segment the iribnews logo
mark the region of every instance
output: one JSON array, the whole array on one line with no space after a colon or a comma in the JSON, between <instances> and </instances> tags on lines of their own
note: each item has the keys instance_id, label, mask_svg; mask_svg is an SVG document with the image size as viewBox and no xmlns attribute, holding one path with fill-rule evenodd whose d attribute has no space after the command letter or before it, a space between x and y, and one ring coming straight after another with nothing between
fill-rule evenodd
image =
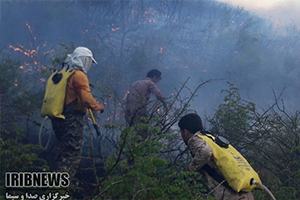
<instances>
[{"instance_id":1,"label":"iribnews logo","mask_svg":"<svg viewBox=\"0 0 300 200\"><path fill-rule=\"evenodd\" d=\"M62 172L6 172L5 175L5 187L8 188L21 188L19 187L26 188L38 187L45 188L55 188L68 187L70 183L69 176L69 174L65 172L61 173Z\"/></svg>"}]
</instances>

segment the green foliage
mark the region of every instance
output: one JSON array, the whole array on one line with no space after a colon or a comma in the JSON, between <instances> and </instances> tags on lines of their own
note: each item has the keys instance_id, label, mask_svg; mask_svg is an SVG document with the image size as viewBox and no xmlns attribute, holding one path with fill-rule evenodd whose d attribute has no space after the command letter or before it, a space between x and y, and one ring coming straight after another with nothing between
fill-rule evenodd
<instances>
[{"instance_id":1,"label":"green foliage","mask_svg":"<svg viewBox=\"0 0 300 200\"><path fill-rule=\"evenodd\" d=\"M294 115L286 112L284 105L281 107L275 98L275 104L261 114L257 110L254 103L243 100L240 96L239 91L233 84L229 83L230 88L221 91L226 93L224 99L224 103L220 104L213 118L209 120L212 126L211 133L218 134L225 136L247 159L258 173L263 183L269 188L277 199L297 199L299 196L299 173L299 166L300 158L299 149L300 144L299 139L299 118L300 114L297 110ZM255 190L254 193L256 199L269 199L265 192Z\"/></svg>"},{"instance_id":2,"label":"green foliage","mask_svg":"<svg viewBox=\"0 0 300 200\"><path fill-rule=\"evenodd\" d=\"M41 92L37 92L38 84L36 84L41 82L33 78L35 73L34 74L25 72L20 69L20 64L8 57L4 57L1 61L0 79L1 83L1 116L2 114L1 123L4 129L8 129L14 132L11 128L18 127L13 124L20 121L19 125L21 126L21 123L25 123L30 121L30 117L34 115L41 104L42 99L43 95ZM27 81L31 79L33 81Z\"/></svg>"},{"instance_id":3,"label":"green foliage","mask_svg":"<svg viewBox=\"0 0 300 200\"><path fill-rule=\"evenodd\" d=\"M149 124L137 124L135 126L125 129L122 134L120 142L120 147L119 151L112 155L107 159L106 166L107 172L116 165L116 166L108 177L101 184L102 192L100 189L101 199L192 199L200 195L207 190L203 189L202 178L197 173L185 172L181 171L184 167L183 163L177 163L181 167L170 165L170 162L162 156L160 152L163 150L167 150L165 144L168 140L163 133L162 135L159 127L153 127ZM150 135L144 141L138 133L141 131L146 131ZM121 149L122 149L122 156L120 160L117 159Z\"/></svg>"},{"instance_id":4,"label":"green foliage","mask_svg":"<svg viewBox=\"0 0 300 200\"><path fill-rule=\"evenodd\" d=\"M256 162L260 164L263 172L262 176L265 181L266 179L266 184L270 186L275 196L279 199L298 199L300 194L298 189L300 180L299 161L300 163L299 145L300 147L299 138L300 134L299 127L299 113L289 114L283 109L279 109L276 113L274 108L271 113L265 117L260 117L260 120L265 126L257 126L261 129L256 128L257 134L263 134L260 139L256 143L256 148L262 150L255 157Z\"/></svg>"},{"instance_id":5,"label":"green foliage","mask_svg":"<svg viewBox=\"0 0 300 200\"><path fill-rule=\"evenodd\" d=\"M67 46L66 44L62 43L60 43L60 48L56 50L56 55L51 58L51 61L52 65L56 67L56 68L60 68L62 63L63 63L66 58L68 54L72 53L73 51L76 47L74 43L73 42L69 45L71 46Z\"/></svg>"},{"instance_id":6,"label":"green foliage","mask_svg":"<svg viewBox=\"0 0 300 200\"><path fill-rule=\"evenodd\" d=\"M41 151L41 147L37 145L29 144L22 144L19 137L8 139L4 139L0 136L0 144L1 148L0 155L1 160L0 165L0 195L4 195L5 190L4 185L4 178L6 172L35 172L39 171L41 172L45 171L49 171L49 168L45 160L40 158L37 153ZM3 136L3 131L1 135Z\"/></svg>"},{"instance_id":7,"label":"green foliage","mask_svg":"<svg viewBox=\"0 0 300 200\"><path fill-rule=\"evenodd\" d=\"M1 67L0 71L1 91L1 106L0 147L1 148L0 153L0 192L2 196L5 190L4 185L4 173L9 172L44 171L49 171L46 161L39 157L38 153L41 152L41 147L30 143L28 143L28 135L30 129L36 126L33 117L39 104L40 95L37 95L34 90L27 88L28 84L26 77L31 76L30 74L22 74L19 67L19 63L12 60L8 57L4 57L0 62Z\"/></svg>"},{"instance_id":8,"label":"green foliage","mask_svg":"<svg viewBox=\"0 0 300 200\"><path fill-rule=\"evenodd\" d=\"M37 153L41 150L41 147L37 145L29 144L21 145L19 140L15 138L14 139L2 140L1 143L1 148L0 155L3 162L1 162L1 170L2 172L11 171L21 171L19 172L28 171L46 171L49 169L44 160L38 157Z\"/></svg>"},{"instance_id":9,"label":"green foliage","mask_svg":"<svg viewBox=\"0 0 300 200\"><path fill-rule=\"evenodd\" d=\"M248 130L251 124L254 119L253 113L255 110L255 105L253 102L249 102L242 99L237 88L232 83L228 83L230 89L224 89L220 92L227 94L224 98L224 103L220 104L214 115L214 118L209 120L212 126L212 132L219 134L228 138L231 142L235 142L239 141L243 139L243 133Z\"/></svg>"}]
</instances>

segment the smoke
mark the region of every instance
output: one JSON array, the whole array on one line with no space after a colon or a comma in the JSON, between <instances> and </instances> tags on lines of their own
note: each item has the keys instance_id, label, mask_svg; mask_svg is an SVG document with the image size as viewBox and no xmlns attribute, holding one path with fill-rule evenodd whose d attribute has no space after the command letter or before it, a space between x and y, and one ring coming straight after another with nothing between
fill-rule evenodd
<instances>
[{"instance_id":1,"label":"smoke","mask_svg":"<svg viewBox=\"0 0 300 200\"><path fill-rule=\"evenodd\" d=\"M108 90L122 99L132 81L143 78L150 69L157 68L163 72L163 80L157 84L166 96L170 96L190 77L187 87L193 88L202 82L211 79L215 79L198 91L198 96L191 104L191 108L200 113L212 114L224 97L220 91L228 86L225 82L232 82L240 89L242 97L249 98L265 107L273 101L273 91L280 92L286 86L286 98L294 107L297 97L295 88L298 78L299 54L296 30L285 37L278 36L276 30L287 28L282 24L289 23L299 15L299 6L293 2L282 4L275 4L271 7L249 8L251 12L246 11L249 4L244 4L244 9L212 1L121 1L55 1L7 1L1 2L0 46L1 52L7 52L22 62L22 69L27 70L29 66L37 66L51 67L51 58L56 56L59 52L58 44L63 43L70 47L72 43L76 46L86 46L92 50L99 64L91 69L89 73L90 82L101 90L93 90L94 94L101 97ZM15 51L9 46L21 49L27 52L35 52L29 57L24 57L20 51ZM259 17L260 13L270 17L275 20L270 24L265 18ZM279 28L274 23L279 18L281 24ZM183 95L189 95L187 90ZM109 114L104 118L110 118ZM39 78L48 78L44 76Z\"/></svg>"},{"instance_id":2,"label":"smoke","mask_svg":"<svg viewBox=\"0 0 300 200\"><path fill-rule=\"evenodd\" d=\"M242 0L218 0L218 1L227 3L236 6L242 7L246 10L247 10L264 18L270 20L270 22L274 24L273 25L279 27L277 26L283 27L289 25L293 25L300 26L300 23L298 19L300 18L300 5L298 1L296 0L287 0L283 1L269 0L258 0L254 1L248 0L240 1Z\"/></svg>"},{"instance_id":3,"label":"smoke","mask_svg":"<svg viewBox=\"0 0 300 200\"><path fill-rule=\"evenodd\" d=\"M299 2L293 1L281 1L283 2L278 2L272 7L268 9L264 10L258 10L258 13L263 16L268 17L274 22L272 23L280 23L281 26L286 26L291 24L294 25L300 26L300 23L298 19L300 18L300 6Z\"/></svg>"}]
</instances>

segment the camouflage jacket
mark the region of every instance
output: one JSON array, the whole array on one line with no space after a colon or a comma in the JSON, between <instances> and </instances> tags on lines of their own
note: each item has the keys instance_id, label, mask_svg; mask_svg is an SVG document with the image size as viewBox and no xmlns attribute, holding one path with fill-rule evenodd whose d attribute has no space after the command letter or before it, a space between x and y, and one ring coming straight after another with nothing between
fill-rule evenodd
<instances>
[{"instance_id":1,"label":"camouflage jacket","mask_svg":"<svg viewBox=\"0 0 300 200\"><path fill-rule=\"evenodd\" d=\"M189 164L188 167L189 171L198 172L202 173L204 176L206 180L206 185L209 191L216 199L225 200L254 200L253 196L251 192L247 193L241 192L238 193L222 185L213 178L205 171L201 168L206 164L210 165L209 166L217 171L217 173L221 174L218 170L213 158L212 148L202 139L195 135L198 134L202 134L198 131L193 137L189 139L188 144L188 146L193 156L193 158Z\"/></svg>"},{"instance_id":2,"label":"camouflage jacket","mask_svg":"<svg viewBox=\"0 0 300 200\"><path fill-rule=\"evenodd\" d=\"M144 78L144 79L134 82L130 85L130 89L127 98L126 106L126 110L130 110L133 112L138 110L142 113L146 113L146 106L150 97L151 93L155 95L158 100L160 100L165 106L165 97L161 91L154 82L149 79L151 78Z\"/></svg>"}]
</instances>

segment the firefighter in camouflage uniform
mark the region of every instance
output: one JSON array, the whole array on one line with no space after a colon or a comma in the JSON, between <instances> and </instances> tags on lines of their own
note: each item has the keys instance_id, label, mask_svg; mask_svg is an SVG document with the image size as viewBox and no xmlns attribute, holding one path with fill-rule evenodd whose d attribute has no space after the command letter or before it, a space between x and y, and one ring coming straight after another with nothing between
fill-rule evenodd
<instances>
[{"instance_id":1,"label":"firefighter in camouflage uniform","mask_svg":"<svg viewBox=\"0 0 300 200\"><path fill-rule=\"evenodd\" d=\"M198 172L202 173L206 180L206 185L209 191L216 199L221 200L253 200L254 198L252 192L237 192L232 189L229 185L223 184L217 180L207 171L207 165L212 169L218 174L221 175L221 173L218 169L216 164L213 158L212 152L212 148L201 138L196 136L197 133L201 134L203 132L202 121L199 115L191 113L186 115L181 118L178 124L181 134L183 140L190 150L193 157L191 161L186 168L187 171Z\"/></svg>"},{"instance_id":2,"label":"firefighter in camouflage uniform","mask_svg":"<svg viewBox=\"0 0 300 200\"><path fill-rule=\"evenodd\" d=\"M57 171L63 172L64 171L69 173L71 182L73 180L80 163L82 151L83 131L84 122L83 118L89 108L94 111L99 111L102 113L104 109L103 105L99 104L93 97L90 91L89 83L87 73L93 63L97 63L93 57L92 53L87 47L78 47L72 52L74 53L68 55L65 61L65 65L71 70L75 70L73 74L68 78L67 83L64 107L66 108L69 104L74 104L71 109L64 114L66 119L56 118L52 119L52 126L56 136L58 144L57 147Z\"/></svg>"}]
</instances>

